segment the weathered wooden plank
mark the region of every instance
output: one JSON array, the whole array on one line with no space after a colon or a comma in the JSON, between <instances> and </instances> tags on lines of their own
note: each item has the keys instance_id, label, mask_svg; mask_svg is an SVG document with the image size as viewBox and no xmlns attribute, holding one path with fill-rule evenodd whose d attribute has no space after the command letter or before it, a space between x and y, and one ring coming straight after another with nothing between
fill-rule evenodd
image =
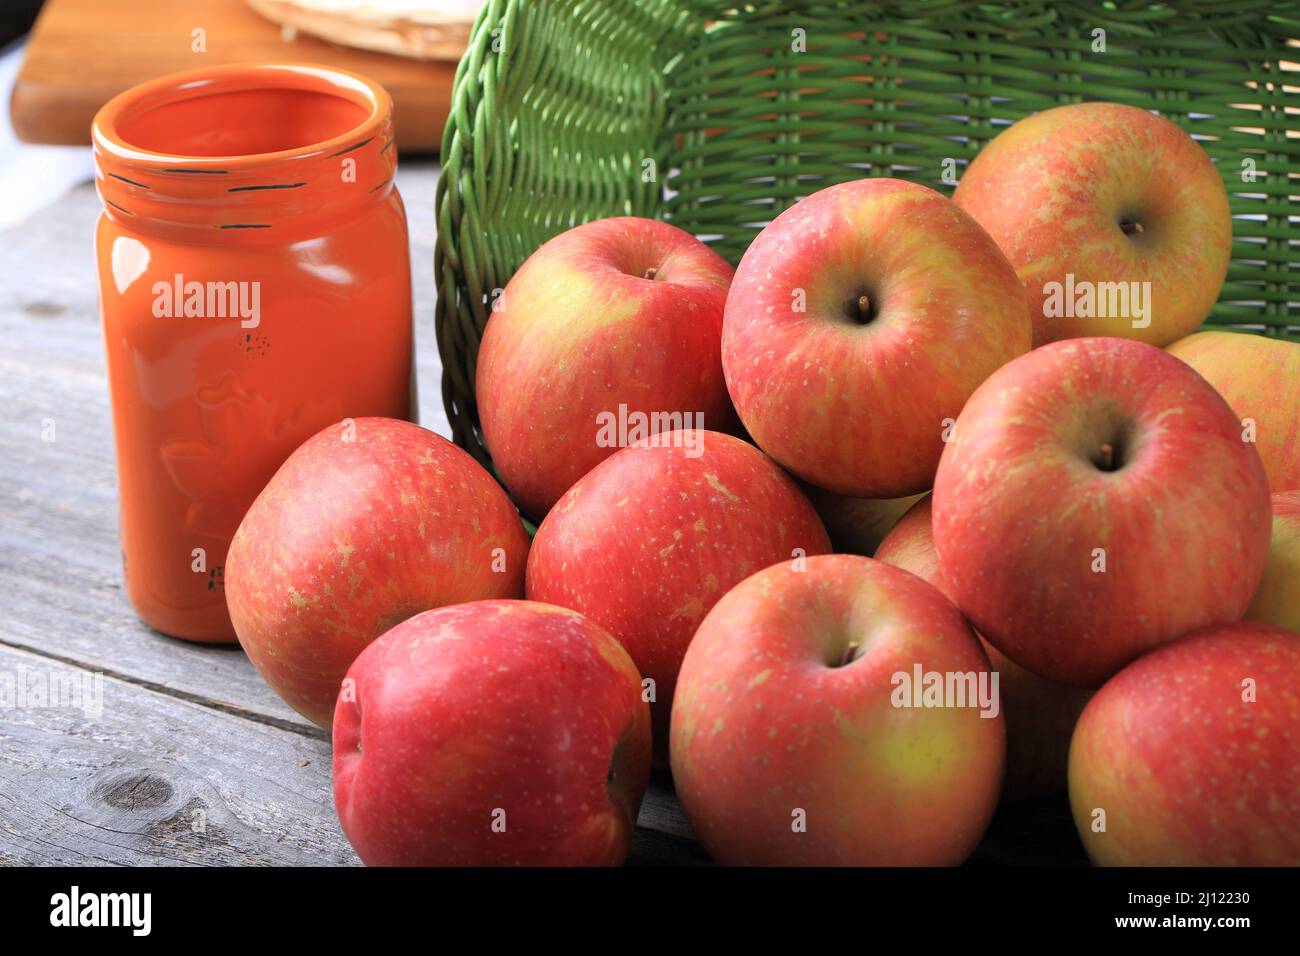
<instances>
[{"instance_id":1,"label":"weathered wooden plank","mask_svg":"<svg viewBox=\"0 0 1300 956\"><path fill-rule=\"evenodd\" d=\"M330 752L322 737L263 724L111 678L102 678L102 704L96 714L91 673L10 648L0 648L0 676L27 687L59 680L87 691L80 708L71 704L79 699L65 694L62 705L17 704L11 698L0 715L0 859L7 863L50 864L192 865L351 864L358 861L340 831L330 798Z\"/></svg>"}]
</instances>

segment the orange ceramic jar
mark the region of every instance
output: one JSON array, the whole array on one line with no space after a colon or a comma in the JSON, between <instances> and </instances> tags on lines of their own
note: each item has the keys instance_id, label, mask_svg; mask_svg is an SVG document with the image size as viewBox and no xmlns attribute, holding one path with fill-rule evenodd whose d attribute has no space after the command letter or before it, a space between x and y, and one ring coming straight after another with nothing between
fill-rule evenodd
<instances>
[{"instance_id":1,"label":"orange ceramic jar","mask_svg":"<svg viewBox=\"0 0 1300 956\"><path fill-rule=\"evenodd\" d=\"M233 641L234 635L224 600L223 567L228 546L246 510L284 459L305 439L331 423L362 416L412 417L411 291L405 213L393 180L396 168L390 97L380 86L353 74L309 65L226 67L176 75L143 84L113 99L96 115L92 131L99 192L104 204L95 242L117 452L126 594L142 619L160 632L197 641Z\"/></svg>"}]
</instances>

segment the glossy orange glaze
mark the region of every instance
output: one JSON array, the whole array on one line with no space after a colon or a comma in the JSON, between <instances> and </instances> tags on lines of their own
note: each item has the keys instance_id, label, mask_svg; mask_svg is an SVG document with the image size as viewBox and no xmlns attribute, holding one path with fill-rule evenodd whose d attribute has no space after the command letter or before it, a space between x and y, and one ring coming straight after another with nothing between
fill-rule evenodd
<instances>
[{"instance_id":1,"label":"glossy orange glaze","mask_svg":"<svg viewBox=\"0 0 1300 956\"><path fill-rule=\"evenodd\" d=\"M309 65L224 67L160 78L121 94L99 111L92 129L99 192L104 203L95 243L117 449L122 545L128 597L143 621L164 633L197 641L234 641L221 578L228 545L249 504L296 445L332 422L363 416L412 417L411 293L405 212L393 182L396 166L389 96L382 88L356 75Z\"/></svg>"}]
</instances>

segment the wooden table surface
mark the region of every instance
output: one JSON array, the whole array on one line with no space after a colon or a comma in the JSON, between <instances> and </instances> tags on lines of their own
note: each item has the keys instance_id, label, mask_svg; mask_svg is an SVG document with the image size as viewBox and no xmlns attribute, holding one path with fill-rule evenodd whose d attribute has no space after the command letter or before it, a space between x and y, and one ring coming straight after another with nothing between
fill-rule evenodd
<instances>
[{"instance_id":1,"label":"wooden table surface","mask_svg":"<svg viewBox=\"0 0 1300 956\"><path fill-rule=\"evenodd\" d=\"M135 619L122 592L112 434L90 237L100 204L89 183L0 237L0 503L0 864L357 865L358 860L340 831L331 798L331 750L326 735L293 712L262 682L239 648L195 645L161 636ZM440 371L433 332L434 167L406 164L397 179L410 215L422 424L448 435L438 393ZM1078 862L1083 858L1063 800L1002 811L973 861L991 863ZM707 863L664 777L656 777L643 805L630 863ZM102 675L102 714L58 706L14 706L13 685L35 680Z\"/></svg>"}]
</instances>

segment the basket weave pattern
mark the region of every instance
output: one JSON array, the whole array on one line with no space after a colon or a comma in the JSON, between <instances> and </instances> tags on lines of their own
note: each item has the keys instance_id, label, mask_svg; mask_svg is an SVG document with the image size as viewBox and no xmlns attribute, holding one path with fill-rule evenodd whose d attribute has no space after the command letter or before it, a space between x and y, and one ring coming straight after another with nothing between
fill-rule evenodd
<instances>
[{"instance_id":1,"label":"basket weave pattern","mask_svg":"<svg viewBox=\"0 0 1300 956\"><path fill-rule=\"evenodd\" d=\"M455 439L487 465L472 391L477 349L495 294L531 252L553 235L581 222L616 214L661 217L702 238L735 264L758 229L799 198L834 183L872 176L892 176L922 182L950 196L965 165L1004 126L1033 112L1066 103L1105 99L1159 111L1198 138L1223 175L1234 216L1234 256L1219 301L1206 322L1300 338L1300 219L1293 193L1300 193L1300 73L1288 73L1283 61L1300 58L1300 10L1292 3L1204 0L1168 4L1077 2L712 3L683 0L490 0L477 22L455 80L437 195L437 335L444 369L443 396Z\"/></svg>"}]
</instances>

